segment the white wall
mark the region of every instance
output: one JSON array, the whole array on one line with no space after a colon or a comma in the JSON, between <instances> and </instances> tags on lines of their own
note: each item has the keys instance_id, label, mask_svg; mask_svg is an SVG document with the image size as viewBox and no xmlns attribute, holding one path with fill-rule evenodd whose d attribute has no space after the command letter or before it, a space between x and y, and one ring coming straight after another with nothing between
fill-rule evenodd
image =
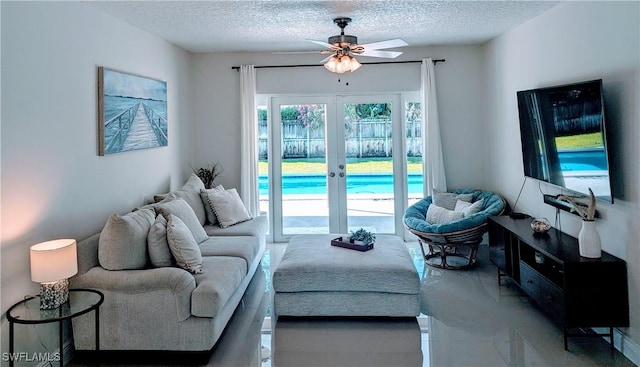
<instances>
[{"instance_id":1,"label":"white wall","mask_svg":"<svg viewBox=\"0 0 640 367\"><path fill-rule=\"evenodd\" d=\"M339 94L412 91L420 89L420 64L386 65L365 65L355 73L340 76L342 83L338 83L338 75L326 71L319 63L322 55L273 55L269 53L227 53L223 54L194 54L193 75L197 75L194 81L194 98L196 130L194 163L199 164L218 161L226 168L219 181L228 187L238 187L240 183L239 161L240 153L240 119L239 74L230 67L242 64L269 65L318 64L318 67L267 69L257 69L257 86L259 94L332 93ZM480 187L484 184L483 156L476 153L484 149L483 136L485 132L481 119L482 103L478 96L482 94L482 80L479 76L482 70L482 55L480 46L452 46L448 47L405 48L403 55L395 60L419 60L426 57L437 59L444 58L446 62L436 64L436 76L448 182L451 188ZM380 60L362 58L362 63Z\"/></svg>"},{"instance_id":2,"label":"white wall","mask_svg":"<svg viewBox=\"0 0 640 367\"><path fill-rule=\"evenodd\" d=\"M5 311L27 294L38 294L38 285L29 279L29 246L42 241L66 237L81 239L99 231L110 214L127 212L155 193L166 192L184 182L191 156L190 109L190 54L152 35L97 11L81 2L11 2L1 1L2 86L1 139L1 264L2 350L7 351L8 340ZM166 81L168 90L169 147L116 154L103 157L97 156L97 65ZM18 351L45 352L37 346L20 345ZM57 343L52 343L50 352L57 348Z\"/></svg>"},{"instance_id":3,"label":"white wall","mask_svg":"<svg viewBox=\"0 0 640 367\"><path fill-rule=\"evenodd\" d=\"M631 327L622 330L636 346L640 343L640 253L638 205L640 198L640 153L637 148L640 137L640 110L637 105L640 98L640 2L566 2L485 44L485 78L487 86L487 100L486 123L491 131L486 166L489 186L505 195L512 206L524 179L522 165L516 95L516 91L544 86L596 79L603 79L606 115L610 129L609 141L612 153L615 204L597 202L602 218L596 222L604 250L626 260L628 268ZM555 219L555 209L543 203L541 192L552 194L560 193L557 188L528 179L515 211ZM562 231L576 236L581 224L578 216L561 212Z\"/></svg>"}]
</instances>

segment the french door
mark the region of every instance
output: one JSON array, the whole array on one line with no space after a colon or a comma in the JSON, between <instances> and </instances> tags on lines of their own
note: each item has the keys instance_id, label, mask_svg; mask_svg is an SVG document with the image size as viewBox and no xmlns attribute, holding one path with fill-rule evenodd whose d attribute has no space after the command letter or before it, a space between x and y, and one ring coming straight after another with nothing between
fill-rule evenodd
<instances>
[{"instance_id":1,"label":"french door","mask_svg":"<svg viewBox=\"0 0 640 367\"><path fill-rule=\"evenodd\" d=\"M271 99L270 112L271 116L269 182L270 209L274 241L284 241L295 234L314 233L347 233L362 227L376 233L402 234L401 214L403 209L405 178L402 154L393 154L402 151L402 129L400 95L371 95L367 96L329 96L275 97Z\"/></svg>"}]
</instances>

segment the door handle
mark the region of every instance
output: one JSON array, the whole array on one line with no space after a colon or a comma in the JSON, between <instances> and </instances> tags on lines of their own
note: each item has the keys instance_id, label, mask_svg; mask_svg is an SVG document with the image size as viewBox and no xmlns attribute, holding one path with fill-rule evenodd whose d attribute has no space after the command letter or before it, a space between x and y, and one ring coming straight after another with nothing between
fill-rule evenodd
<instances>
[{"instance_id":1,"label":"door handle","mask_svg":"<svg viewBox=\"0 0 640 367\"><path fill-rule=\"evenodd\" d=\"M330 177L335 177L335 172L331 172L327 175Z\"/></svg>"},{"instance_id":2,"label":"door handle","mask_svg":"<svg viewBox=\"0 0 640 367\"><path fill-rule=\"evenodd\" d=\"M345 175L346 174L342 171L340 172L339 173L339 177L344 177Z\"/></svg>"},{"instance_id":3,"label":"door handle","mask_svg":"<svg viewBox=\"0 0 640 367\"><path fill-rule=\"evenodd\" d=\"M344 164L341 164L338 166L340 170L344 170L345 167Z\"/></svg>"}]
</instances>

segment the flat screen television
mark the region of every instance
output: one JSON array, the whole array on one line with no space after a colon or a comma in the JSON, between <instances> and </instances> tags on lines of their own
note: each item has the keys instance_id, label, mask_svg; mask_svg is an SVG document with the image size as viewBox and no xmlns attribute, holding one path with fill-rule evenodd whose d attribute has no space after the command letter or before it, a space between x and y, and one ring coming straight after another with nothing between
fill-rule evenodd
<instances>
[{"instance_id":1,"label":"flat screen television","mask_svg":"<svg viewBox=\"0 0 640 367\"><path fill-rule=\"evenodd\" d=\"M588 195L590 187L597 198L613 202L609 160L607 146L602 79L584 82L522 91L517 92L523 164L525 176L553 184L577 193Z\"/></svg>"}]
</instances>

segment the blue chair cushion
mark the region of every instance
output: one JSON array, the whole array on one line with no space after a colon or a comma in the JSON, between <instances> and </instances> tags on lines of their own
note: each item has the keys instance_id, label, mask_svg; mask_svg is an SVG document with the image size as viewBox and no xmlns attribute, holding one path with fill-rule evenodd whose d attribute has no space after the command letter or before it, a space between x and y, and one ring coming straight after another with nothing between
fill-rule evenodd
<instances>
[{"instance_id":1,"label":"blue chair cushion","mask_svg":"<svg viewBox=\"0 0 640 367\"><path fill-rule=\"evenodd\" d=\"M505 204L501 196L493 192L470 189L460 189L451 192L458 194L473 194L473 203L484 198L483 207L479 212L451 222L439 224L430 223L426 221L426 214L428 209L432 202L432 197L430 196L424 198L407 208L403 217L403 221L408 228L421 232L428 233L444 234L461 231L479 226L487 222L489 216L499 215L504 209Z\"/></svg>"}]
</instances>

